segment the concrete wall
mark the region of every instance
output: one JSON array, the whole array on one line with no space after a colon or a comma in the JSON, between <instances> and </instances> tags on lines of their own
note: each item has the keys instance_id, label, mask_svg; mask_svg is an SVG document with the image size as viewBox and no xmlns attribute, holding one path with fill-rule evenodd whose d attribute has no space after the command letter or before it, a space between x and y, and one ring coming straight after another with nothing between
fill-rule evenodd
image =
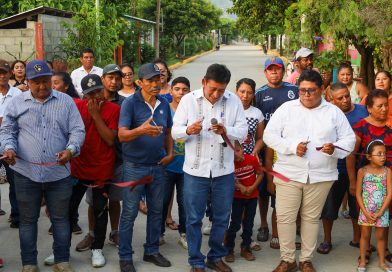
<instances>
[{"instance_id":1,"label":"concrete wall","mask_svg":"<svg viewBox=\"0 0 392 272\"><path fill-rule=\"evenodd\" d=\"M44 44L45 59L50 60L54 58L66 58L65 54L60 50L61 39L67 37L66 31L63 25L64 22L68 23L72 23L72 20L68 18L59 17L48 15L40 14L37 20L42 23L43 30Z\"/></svg>"},{"instance_id":2,"label":"concrete wall","mask_svg":"<svg viewBox=\"0 0 392 272\"><path fill-rule=\"evenodd\" d=\"M26 60L35 50L35 22L28 21L27 24L27 28L23 29L0 29L0 58L10 61L14 60L14 56L19 59ZM13 55L12 56L5 52L7 51ZM34 58L34 55L30 58L30 59Z\"/></svg>"}]
</instances>

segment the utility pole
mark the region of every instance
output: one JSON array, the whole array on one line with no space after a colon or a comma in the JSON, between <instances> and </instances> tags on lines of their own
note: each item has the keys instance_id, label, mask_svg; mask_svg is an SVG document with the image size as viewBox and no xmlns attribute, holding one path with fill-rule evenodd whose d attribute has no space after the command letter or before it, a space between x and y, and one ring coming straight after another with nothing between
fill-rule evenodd
<instances>
[{"instance_id":1,"label":"utility pole","mask_svg":"<svg viewBox=\"0 0 392 272\"><path fill-rule=\"evenodd\" d=\"M154 37L155 58L159 58L159 45L160 27L160 16L161 4L160 0L157 0L156 7L156 23Z\"/></svg>"},{"instance_id":2,"label":"utility pole","mask_svg":"<svg viewBox=\"0 0 392 272\"><path fill-rule=\"evenodd\" d=\"M96 53L97 57L97 61L99 64L101 60L100 39L100 19L99 21L100 13L100 1L98 0L95 1L96 15L96 24L97 40Z\"/></svg>"}]
</instances>

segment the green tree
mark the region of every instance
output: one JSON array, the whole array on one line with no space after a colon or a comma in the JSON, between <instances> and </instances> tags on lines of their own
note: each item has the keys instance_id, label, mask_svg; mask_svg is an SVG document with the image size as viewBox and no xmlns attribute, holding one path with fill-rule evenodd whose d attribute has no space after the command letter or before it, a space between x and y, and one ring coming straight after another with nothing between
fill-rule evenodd
<instances>
[{"instance_id":1,"label":"green tree","mask_svg":"<svg viewBox=\"0 0 392 272\"><path fill-rule=\"evenodd\" d=\"M352 0L301 0L293 5L286 11L286 22L287 32L292 40L300 39L304 43L308 43L313 40L313 36L321 34L332 37L335 45L338 49L346 50L349 44L353 44L360 54L361 58L360 75L363 79L363 83L372 88L374 87L374 58L376 50L386 44L386 42L392 40L392 31L390 14L391 9L389 0L364 0L360 1Z\"/></svg>"},{"instance_id":2,"label":"green tree","mask_svg":"<svg viewBox=\"0 0 392 272\"><path fill-rule=\"evenodd\" d=\"M2 19L18 13L18 4L16 1L8 0L0 0L0 19Z\"/></svg>"},{"instance_id":3,"label":"green tree","mask_svg":"<svg viewBox=\"0 0 392 272\"><path fill-rule=\"evenodd\" d=\"M257 0L233 0L233 7L229 11L237 15L238 19L237 24L240 29L245 30L245 33L250 34L250 38L253 39L261 37L264 39L265 35L274 35L283 34L285 30L284 19L285 21L285 10L295 1L287 0L286 1L278 0L263 1Z\"/></svg>"},{"instance_id":4,"label":"green tree","mask_svg":"<svg viewBox=\"0 0 392 272\"><path fill-rule=\"evenodd\" d=\"M176 50L177 54L181 55L181 46L186 36L190 36L207 34L211 30L215 28L219 25L219 18L221 14L221 10L217 9L209 0L162 0L161 5L163 21L163 37L167 37L171 38L174 37L173 44ZM141 0L139 3L140 12L139 16L152 20L155 20L155 1L147 0Z\"/></svg>"}]
</instances>

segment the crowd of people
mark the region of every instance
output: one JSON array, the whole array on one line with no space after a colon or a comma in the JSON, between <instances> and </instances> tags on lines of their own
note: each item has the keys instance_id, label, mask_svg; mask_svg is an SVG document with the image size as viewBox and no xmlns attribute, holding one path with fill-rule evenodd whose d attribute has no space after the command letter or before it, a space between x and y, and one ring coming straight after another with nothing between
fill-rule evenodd
<instances>
[{"instance_id":1,"label":"crowd of people","mask_svg":"<svg viewBox=\"0 0 392 272\"><path fill-rule=\"evenodd\" d=\"M272 272L316 272L312 260L314 252L327 255L333 248L332 229L346 195L353 231L350 246L359 248L358 271L365 272L372 252L377 251L380 269L391 272L392 255L388 248L389 212L392 195L392 121L391 74L386 71L378 71L375 81L376 89L369 91L365 85L355 81L350 63L344 61L338 69L337 82L333 84L330 74L320 73L313 65L314 52L306 48L298 50L295 57L296 70L284 81L285 65L280 57L267 57L263 67L268 83L257 89L255 81L249 78L239 79L234 92L226 90L232 74L224 64L212 64L207 69L200 88L192 91L189 80L182 76L174 79L165 61L161 59L139 66L137 81L133 66L110 64L102 68L94 66L94 52L86 47L80 54L81 66L70 73L55 70L48 61L33 60L26 64L22 61L8 62L0 60L0 123L1 161L6 170L11 208L9 218L10 228L19 228L22 272L37 272L37 235L40 210L43 205L51 222L49 233L53 235L53 253L44 260L56 272L72 272L70 253L72 233L79 234L83 232L79 224L79 207L84 196L88 205L88 232L76 246L76 252L91 250L91 266L105 267L106 261L103 251L106 238L118 247L120 272L134 272L133 230L139 211L147 215L143 260L161 267L171 267L171 262L160 253L160 246L165 244L165 227L178 230L178 244L188 251L188 261L193 272L203 272L207 267L215 271L228 272L233 271L228 264L236 261L235 241L237 232L242 228L240 255L245 261L255 261L254 251L262 249L257 241L268 241L271 248L280 250L280 262ZM179 225L173 219L171 213L174 195L178 205ZM201 251L202 233L209 235L207 257ZM323 224L324 240L317 246L320 218ZM253 231L258 206L260 225L254 240ZM376 229L376 247L370 244L372 226ZM271 236L267 216L270 204L273 210L271 220ZM202 220L207 215L210 223L202 229ZM296 249L301 251L297 265ZM0 209L0 216L7 213Z\"/></svg>"}]
</instances>

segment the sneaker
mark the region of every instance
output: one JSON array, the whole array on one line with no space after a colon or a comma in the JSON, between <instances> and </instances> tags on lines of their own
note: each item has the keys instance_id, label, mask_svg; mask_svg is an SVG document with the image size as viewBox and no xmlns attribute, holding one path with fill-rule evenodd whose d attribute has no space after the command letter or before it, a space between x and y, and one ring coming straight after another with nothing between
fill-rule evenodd
<instances>
[{"instance_id":1,"label":"sneaker","mask_svg":"<svg viewBox=\"0 0 392 272\"><path fill-rule=\"evenodd\" d=\"M50 266L54 265L55 263L54 256L53 252L51 255L46 258L45 257L44 263L45 265Z\"/></svg>"},{"instance_id":2,"label":"sneaker","mask_svg":"<svg viewBox=\"0 0 392 272\"><path fill-rule=\"evenodd\" d=\"M83 232L80 226L76 223L72 223L72 225L71 229L73 234L81 234Z\"/></svg>"},{"instance_id":3,"label":"sneaker","mask_svg":"<svg viewBox=\"0 0 392 272\"><path fill-rule=\"evenodd\" d=\"M76 246L76 251L80 252L85 251L90 249L92 244L94 240L94 237L93 237L88 233L84 238L83 240L79 242Z\"/></svg>"},{"instance_id":4,"label":"sneaker","mask_svg":"<svg viewBox=\"0 0 392 272\"><path fill-rule=\"evenodd\" d=\"M39 270L38 266L34 265L26 265L24 266L23 267L22 272L39 272Z\"/></svg>"},{"instance_id":5,"label":"sneaker","mask_svg":"<svg viewBox=\"0 0 392 272\"><path fill-rule=\"evenodd\" d=\"M119 234L117 230L113 231L112 231L109 236L109 243L116 246L117 248L119 244Z\"/></svg>"},{"instance_id":6,"label":"sneaker","mask_svg":"<svg viewBox=\"0 0 392 272\"><path fill-rule=\"evenodd\" d=\"M187 241L186 238L186 234L184 233L183 232L180 236L179 240L178 241L179 245L181 245L184 249L188 249Z\"/></svg>"},{"instance_id":7,"label":"sneaker","mask_svg":"<svg viewBox=\"0 0 392 272\"><path fill-rule=\"evenodd\" d=\"M92 266L97 268L102 267L105 265L106 261L104 256L102 252L102 249L92 249L91 252L92 252L92 256L91 258L92 262Z\"/></svg>"},{"instance_id":8,"label":"sneaker","mask_svg":"<svg viewBox=\"0 0 392 272\"><path fill-rule=\"evenodd\" d=\"M166 242L164 236L164 234L162 234L160 235L159 244L160 246L165 244Z\"/></svg>"},{"instance_id":9,"label":"sneaker","mask_svg":"<svg viewBox=\"0 0 392 272\"><path fill-rule=\"evenodd\" d=\"M302 272L316 272L316 270L313 266L312 262L308 261L303 261L305 262L299 262L299 270Z\"/></svg>"},{"instance_id":10,"label":"sneaker","mask_svg":"<svg viewBox=\"0 0 392 272\"><path fill-rule=\"evenodd\" d=\"M207 226L204 227L202 232L203 232L204 235L210 235L211 230L212 226L212 222L210 220L207 225Z\"/></svg>"},{"instance_id":11,"label":"sneaker","mask_svg":"<svg viewBox=\"0 0 392 272\"><path fill-rule=\"evenodd\" d=\"M156 266L163 267L170 267L171 265L170 261L165 258L164 256L159 253L151 255L146 255L146 253L143 257L143 261L152 263L156 265Z\"/></svg>"},{"instance_id":12,"label":"sneaker","mask_svg":"<svg viewBox=\"0 0 392 272\"><path fill-rule=\"evenodd\" d=\"M136 270L134 266L132 261L121 261L120 259L120 271L123 272L136 272Z\"/></svg>"},{"instance_id":13,"label":"sneaker","mask_svg":"<svg viewBox=\"0 0 392 272\"><path fill-rule=\"evenodd\" d=\"M53 266L53 272L74 272L73 268L70 266L69 262L61 262L63 263L58 263Z\"/></svg>"},{"instance_id":14,"label":"sneaker","mask_svg":"<svg viewBox=\"0 0 392 272\"><path fill-rule=\"evenodd\" d=\"M48 230L48 234L50 235L53 235L53 227L52 224Z\"/></svg>"}]
</instances>

